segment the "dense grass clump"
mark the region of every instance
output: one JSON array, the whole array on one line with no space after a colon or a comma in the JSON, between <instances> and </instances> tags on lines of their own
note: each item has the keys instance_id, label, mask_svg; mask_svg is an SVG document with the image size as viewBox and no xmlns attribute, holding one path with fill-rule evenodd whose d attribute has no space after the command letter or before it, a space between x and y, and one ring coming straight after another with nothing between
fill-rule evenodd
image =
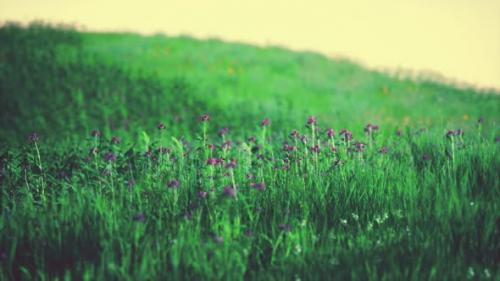
<instances>
[{"instance_id":1,"label":"dense grass clump","mask_svg":"<svg viewBox=\"0 0 500 281\"><path fill-rule=\"evenodd\" d=\"M496 276L499 257L499 148L490 135L483 135L477 130L464 135L461 130L450 131L445 135L440 131L408 130L379 140L380 129L374 125L365 126L365 135L352 135L350 131L320 130L315 118L310 118L305 132L294 131L288 136L265 121L260 130L252 131L247 139L234 139L229 130L221 129L216 137L207 118L203 118L195 141L178 140L161 123L157 129L143 135L143 148L121 142L119 138L107 136L96 130L85 140L74 146L48 146L36 135L31 135L28 144L9 149L2 157L2 229L0 243L3 279L61 278L114 280L187 279L323 279L385 279L398 280L447 279L458 280L476 274L482 278Z\"/></svg>"},{"instance_id":2,"label":"dense grass clump","mask_svg":"<svg viewBox=\"0 0 500 281\"><path fill-rule=\"evenodd\" d=\"M495 93L455 88L430 81L394 79L385 74L367 71L347 61L333 61L316 54L291 52L280 48L257 48L246 45L159 36L145 37L129 34L94 34L36 24L26 28L8 24L0 28L0 280L468 280L497 280L500 275L500 198L498 116L499 98Z\"/></svg>"}]
</instances>

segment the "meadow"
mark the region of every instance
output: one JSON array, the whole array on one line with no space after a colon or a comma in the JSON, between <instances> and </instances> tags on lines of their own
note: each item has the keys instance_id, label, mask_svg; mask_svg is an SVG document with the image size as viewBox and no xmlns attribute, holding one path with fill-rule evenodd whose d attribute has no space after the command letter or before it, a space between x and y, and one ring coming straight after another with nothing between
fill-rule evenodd
<instances>
[{"instance_id":1,"label":"meadow","mask_svg":"<svg viewBox=\"0 0 500 281\"><path fill-rule=\"evenodd\" d=\"M311 52L295 52L279 47L258 47L237 43L160 35L144 36L128 33L77 32L70 27L35 24L25 27L10 23L0 27L0 280L499 280L500 253L500 135L499 128L500 96L497 91L461 87L429 77L409 77L368 70L346 59L333 59Z\"/></svg>"}]
</instances>

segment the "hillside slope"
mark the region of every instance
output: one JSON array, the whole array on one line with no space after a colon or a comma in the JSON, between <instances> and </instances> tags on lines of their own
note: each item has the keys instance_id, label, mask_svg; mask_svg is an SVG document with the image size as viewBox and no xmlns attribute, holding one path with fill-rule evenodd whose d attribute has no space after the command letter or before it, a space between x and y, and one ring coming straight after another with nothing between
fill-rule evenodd
<instances>
[{"instance_id":1,"label":"hillside slope","mask_svg":"<svg viewBox=\"0 0 500 281\"><path fill-rule=\"evenodd\" d=\"M116 131L125 136L163 121L175 133L184 134L193 129L194 118L204 112L210 112L216 117L214 121L221 125L254 125L263 117L270 117L275 125L288 129L299 126L307 115L314 114L336 127L359 126L368 122L378 122L390 127L413 126L470 126L481 116L496 123L500 116L500 97L494 92L479 92L473 89L459 89L435 82L393 78L386 74L367 70L346 60L331 59L315 53L291 51L275 47L264 48L215 40L200 40L184 37L150 36L146 37L134 34L82 33L68 29L34 24L26 29L12 24L0 28L0 64L1 142L22 137L32 131L59 137L85 133L97 127L105 131Z\"/></svg>"}]
</instances>

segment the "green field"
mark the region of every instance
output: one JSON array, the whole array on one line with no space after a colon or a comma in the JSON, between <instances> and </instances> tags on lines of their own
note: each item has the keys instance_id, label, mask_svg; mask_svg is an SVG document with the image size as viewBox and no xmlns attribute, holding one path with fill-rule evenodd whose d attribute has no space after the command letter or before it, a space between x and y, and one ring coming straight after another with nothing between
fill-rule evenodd
<instances>
[{"instance_id":1,"label":"green field","mask_svg":"<svg viewBox=\"0 0 500 281\"><path fill-rule=\"evenodd\" d=\"M295 52L279 47L260 47L221 41L154 35L78 32L63 26L5 24L0 29L0 280L500 280L500 92L459 87L430 77L410 77L368 70L348 60L328 58L313 52Z\"/></svg>"}]
</instances>

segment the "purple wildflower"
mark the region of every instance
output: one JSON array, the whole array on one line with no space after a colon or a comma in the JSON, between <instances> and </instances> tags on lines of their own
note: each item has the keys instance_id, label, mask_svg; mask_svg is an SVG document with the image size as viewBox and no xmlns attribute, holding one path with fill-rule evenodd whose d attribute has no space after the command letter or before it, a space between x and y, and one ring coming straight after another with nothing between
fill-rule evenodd
<instances>
[{"instance_id":1,"label":"purple wildflower","mask_svg":"<svg viewBox=\"0 0 500 281\"><path fill-rule=\"evenodd\" d=\"M379 130L379 126L374 124L369 123L365 126L364 131L365 133L369 135L370 135L374 132L378 131Z\"/></svg>"},{"instance_id":2,"label":"purple wildflower","mask_svg":"<svg viewBox=\"0 0 500 281\"><path fill-rule=\"evenodd\" d=\"M225 141L222 143L222 144L221 148L224 149L230 149L232 144L233 143L229 140Z\"/></svg>"},{"instance_id":3,"label":"purple wildflower","mask_svg":"<svg viewBox=\"0 0 500 281\"><path fill-rule=\"evenodd\" d=\"M198 197L202 198L202 199L207 197L208 193L209 192L203 191L199 191L198 193Z\"/></svg>"},{"instance_id":4,"label":"purple wildflower","mask_svg":"<svg viewBox=\"0 0 500 281\"><path fill-rule=\"evenodd\" d=\"M247 140L249 141L247 142L256 142L256 137L255 136L251 136L250 137L249 136Z\"/></svg>"},{"instance_id":5,"label":"purple wildflower","mask_svg":"<svg viewBox=\"0 0 500 281\"><path fill-rule=\"evenodd\" d=\"M268 118L264 118L261 123L261 126L265 127L263 126L268 126L270 124L270 120Z\"/></svg>"},{"instance_id":6,"label":"purple wildflower","mask_svg":"<svg viewBox=\"0 0 500 281\"><path fill-rule=\"evenodd\" d=\"M144 214L142 213L137 213L139 214L135 214L132 218L134 221L138 221L141 222L145 221L146 218Z\"/></svg>"},{"instance_id":7,"label":"purple wildflower","mask_svg":"<svg viewBox=\"0 0 500 281\"><path fill-rule=\"evenodd\" d=\"M352 140L353 136L352 137L352 132L350 132L350 131L346 129L342 129L340 132L340 134L343 138L345 142Z\"/></svg>"},{"instance_id":8,"label":"purple wildflower","mask_svg":"<svg viewBox=\"0 0 500 281\"><path fill-rule=\"evenodd\" d=\"M222 128L219 130L219 136L221 136L221 137L228 133L229 129L226 127Z\"/></svg>"},{"instance_id":9,"label":"purple wildflower","mask_svg":"<svg viewBox=\"0 0 500 281\"><path fill-rule=\"evenodd\" d=\"M236 167L237 163L238 162L234 159L232 159L228 162L230 163L227 163L225 167L228 169L234 169Z\"/></svg>"},{"instance_id":10,"label":"purple wildflower","mask_svg":"<svg viewBox=\"0 0 500 281\"><path fill-rule=\"evenodd\" d=\"M311 147L311 151L315 153L320 153L320 149L319 145L315 145Z\"/></svg>"},{"instance_id":11,"label":"purple wildflower","mask_svg":"<svg viewBox=\"0 0 500 281\"><path fill-rule=\"evenodd\" d=\"M116 155L112 152L107 152L104 157L105 161L110 162L116 161L117 159Z\"/></svg>"},{"instance_id":12,"label":"purple wildflower","mask_svg":"<svg viewBox=\"0 0 500 281\"><path fill-rule=\"evenodd\" d=\"M356 150L359 152L363 152L365 149L366 144L365 146L365 144L360 142L356 142L355 145Z\"/></svg>"},{"instance_id":13,"label":"purple wildflower","mask_svg":"<svg viewBox=\"0 0 500 281\"><path fill-rule=\"evenodd\" d=\"M454 130L448 130L446 134L444 135L449 138L456 136L460 136L460 137L464 135L464 131L461 129L458 129Z\"/></svg>"},{"instance_id":14,"label":"purple wildflower","mask_svg":"<svg viewBox=\"0 0 500 281\"><path fill-rule=\"evenodd\" d=\"M379 153L383 154L387 154L389 150L388 149L386 146L383 146L379 151Z\"/></svg>"},{"instance_id":15,"label":"purple wildflower","mask_svg":"<svg viewBox=\"0 0 500 281\"><path fill-rule=\"evenodd\" d=\"M163 124L165 123L159 123L157 127L159 131L160 130L163 130L167 127Z\"/></svg>"},{"instance_id":16,"label":"purple wildflower","mask_svg":"<svg viewBox=\"0 0 500 281\"><path fill-rule=\"evenodd\" d=\"M204 115L201 115L199 119L201 120L199 121L205 122L210 121L210 115L206 114L202 114Z\"/></svg>"},{"instance_id":17,"label":"purple wildflower","mask_svg":"<svg viewBox=\"0 0 500 281\"><path fill-rule=\"evenodd\" d=\"M169 181L168 180L167 187L169 188L176 189L178 188L180 184L178 180L174 179L173 179Z\"/></svg>"},{"instance_id":18,"label":"purple wildflower","mask_svg":"<svg viewBox=\"0 0 500 281\"><path fill-rule=\"evenodd\" d=\"M259 183L254 182L252 183L250 183L250 187L255 188L253 189L263 190L267 187L266 186L264 182L257 182Z\"/></svg>"},{"instance_id":19,"label":"purple wildflower","mask_svg":"<svg viewBox=\"0 0 500 281\"><path fill-rule=\"evenodd\" d=\"M119 144L121 141L119 137L115 136L113 136L110 141L111 144Z\"/></svg>"},{"instance_id":20,"label":"purple wildflower","mask_svg":"<svg viewBox=\"0 0 500 281\"><path fill-rule=\"evenodd\" d=\"M290 151L295 151L297 149L296 146L290 145L289 146L286 142L283 146L283 150L285 151L292 152Z\"/></svg>"},{"instance_id":21,"label":"purple wildflower","mask_svg":"<svg viewBox=\"0 0 500 281\"><path fill-rule=\"evenodd\" d=\"M310 125L315 125L317 122L317 118L314 116L309 116L307 120L307 124Z\"/></svg>"},{"instance_id":22,"label":"purple wildflower","mask_svg":"<svg viewBox=\"0 0 500 281\"><path fill-rule=\"evenodd\" d=\"M235 188L231 185L227 186L226 186L223 191L224 194L229 197L234 197L236 196L236 192Z\"/></svg>"},{"instance_id":23,"label":"purple wildflower","mask_svg":"<svg viewBox=\"0 0 500 281\"><path fill-rule=\"evenodd\" d=\"M39 139L39 137L37 133L35 132L33 132L33 133L29 135L28 140L31 143L37 142Z\"/></svg>"},{"instance_id":24,"label":"purple wildflower","mask_svg":"<svg viewBox=\"0 0 500 281\"><path fill-rule=\"evenodd\" d=\"M335 132L332 128L328 128L326 132L328 137L331 138L335 136Z\"/></svg>"},{"instance_id":25,"label":"purple wildflower","mask_svg":"<svg viewBox=\"0 0 500 281\"><path fill-rule=\"evenodd\" d=\"M94 137L99 137L101 136L101 132L99 130L95 129L91 132L91 136Z\"/></svg>"},{"instance_id":26,"label":"purple wildflower","mask_svg":"<svg viewBox=\"0 0 500 281\"><path fill-rule=\"evenodd\" d=\"M294 130L290 133L290 137L294 139L296 139L300 137L300 135L298 131Z\"/></svg>"},{"instance_id":27,"label":"purple wildflower","mask_svg":"<svg viewBox=\"0 0 500 281\"><path fill-rule=\"evenodd\" d=\"M423 154L422 159L423 161L427 161L431 160L430 156L427 154Z\"/></svg>"},{"instance_id":28,"label":"purple wildflower","mask_svg":"<svg viewBox=\"0 0 500 281\"><path fill-rule=\"evenodd\" d=\"M208 157L207 164L210 165L215 165L219 164L219 162L217 158L211 158L213 157L209 158Z\"/></svg>"}]
</instances>

